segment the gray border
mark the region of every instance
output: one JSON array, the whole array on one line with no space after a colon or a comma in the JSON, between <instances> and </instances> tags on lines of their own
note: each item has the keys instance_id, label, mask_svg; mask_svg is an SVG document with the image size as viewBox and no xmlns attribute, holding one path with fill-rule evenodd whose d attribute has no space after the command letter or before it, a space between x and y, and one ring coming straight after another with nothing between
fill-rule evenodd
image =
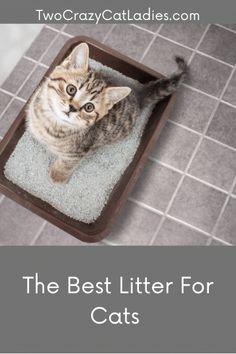
<instances>
[{"instance_id":1,"label":"gray border","mask_svg":"<svg viewBox=\"0 0 236 354\"><path fill-rule=\"evenodd\" d=\"M236 291L236 247L230 247L81 247L0 247L0 352L12 352L31 353L35 352L102 353L154 353L163 352L183 353L200 352L205 353L236 352L235 329L236 309L235 305ZM127 277L147 277L153 281L174 281L173 291L168 295L119 295L117 281L120 275ZM94 325L90 318L90 311L97 306L104 306L109 311L122 311L126 307L132 312L139 312L140 321L139 325ZM67 295L66 278L71 275L80 277L81 281L102 281L107 276L112 282L112 294ZM58 294L26 295L26 283L22 279L23 274L28 276L39 272L41 281L58 281L61 290ZM196 281L211 281L216 282L210 295L196 295L190 292L180 296L179 277L189 275Z\"/></svg>"}]
</instances>

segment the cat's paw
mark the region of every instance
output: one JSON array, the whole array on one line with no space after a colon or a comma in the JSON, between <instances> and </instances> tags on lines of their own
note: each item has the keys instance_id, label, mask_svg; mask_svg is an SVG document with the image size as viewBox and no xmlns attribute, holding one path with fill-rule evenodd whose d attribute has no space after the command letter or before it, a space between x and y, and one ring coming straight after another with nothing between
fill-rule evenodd
<instances>
[{"instance_id":1,"label":"cat's paw","mask_svg":"<svg viewBox=\"0 0 236 354\"><path fill-rule=\"evenodd\" d=\"M57 169L53 167L52 167L49 172L49 177L52 183L57 184L63 184L67 183L70 177L66 172L62 170L62 171Z\"/></svg>"}]
</instances>

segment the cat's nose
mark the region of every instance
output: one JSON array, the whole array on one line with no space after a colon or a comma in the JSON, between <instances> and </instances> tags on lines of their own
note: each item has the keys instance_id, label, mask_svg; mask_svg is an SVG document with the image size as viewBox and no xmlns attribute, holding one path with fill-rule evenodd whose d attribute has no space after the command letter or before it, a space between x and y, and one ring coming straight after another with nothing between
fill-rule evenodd
<instances>
[{"instance_id":1,"label":"cat's nose","mask_svg":"<svg viewBox=\"0 0 236 354\"><path fill-rule=\"evenodd\" d=\"M69 112L76 112L77 110L73 105L69 105Z\"/></svg>"}]
</instances>

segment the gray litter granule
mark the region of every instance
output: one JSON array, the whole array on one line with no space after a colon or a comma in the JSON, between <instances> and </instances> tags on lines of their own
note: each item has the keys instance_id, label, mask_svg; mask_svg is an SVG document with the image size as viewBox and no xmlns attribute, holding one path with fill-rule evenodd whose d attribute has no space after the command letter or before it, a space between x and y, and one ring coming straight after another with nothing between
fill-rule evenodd
<instances>
[{"instance_id":1,"label":"gray litter granule","mask_svg":"<svg viewBox=\"0 0 236 354\"><path fill-rule=\"evenodd\" d=\"M54 185L49 181L48 174L48 169L53 157L36 141L32 137L28 131L25 132L17 144L5 167L5 176L12 182L31 194L45 201L64 214L72 218L86 223L90 223L96 220L101 213L114 187L128 166L132 161L140 142L145 125L153 109L153 105L149 105L142 109L141 113L132 132L127 138L113 144L102 147L93 154L82 159L72 177L68 183L63 185ZM127 77L120 73L93 60L90 60L91 67L102 72L108 76L119 85L127 85L137 92L138 94L142 88L142 84L137 81Z\"/></svg>"}]
</instances>

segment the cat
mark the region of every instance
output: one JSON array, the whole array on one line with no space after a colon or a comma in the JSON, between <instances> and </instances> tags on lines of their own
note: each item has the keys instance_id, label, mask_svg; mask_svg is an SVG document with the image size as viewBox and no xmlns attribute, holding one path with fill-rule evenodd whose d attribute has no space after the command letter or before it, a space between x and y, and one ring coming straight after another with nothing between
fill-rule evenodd
<instances>
[{"instance_id":1,"label":"cat","mask_svg":"<svg viewBox=\"0 0 236 354\"><path fill-rule=\"evenodd\" d=\"M81 158L102 146L116 141L125 137L131 132L142 106L150 102L157 102L170 95L177 89L182 82L187 72L187 66L184 59L180 57L175 58L179 70L170 77L152 81L144 85L141 102L129 87L116 87L98 72L89 68L89 48L86 43L82 43L73 49L72 53L58 66L51 73L43 82L33 95L28 105L26 119L28 128L33 136L51 152L56 156L55 162L50 166L49 177L53 183L67 183Z\"/></svg>"}]
</instances>

